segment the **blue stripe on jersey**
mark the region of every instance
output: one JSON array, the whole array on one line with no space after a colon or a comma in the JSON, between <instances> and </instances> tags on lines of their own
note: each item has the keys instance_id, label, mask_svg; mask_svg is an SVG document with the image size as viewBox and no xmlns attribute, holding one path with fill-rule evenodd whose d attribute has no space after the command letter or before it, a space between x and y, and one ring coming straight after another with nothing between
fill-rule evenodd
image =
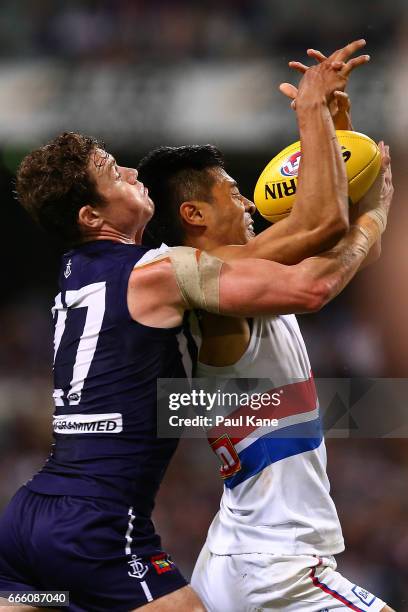
<instances>
[{"instance_id":1,"label":"blue stripe on jersey","mask_svg":"<svg viewBox=\"0 0 408 612\"><path fill-rule=\"evenodd\" d=\"M257 439L249 446L239 453L239 457L241 462L241 470L229 478L224 481L225 486L231 489L253 476L257 474L273 463L292 456L315 449L321 444L323 438L322 435L320 419L318 418L312 421L293 425L271 433Z\"/></svg>"}]
</instances>

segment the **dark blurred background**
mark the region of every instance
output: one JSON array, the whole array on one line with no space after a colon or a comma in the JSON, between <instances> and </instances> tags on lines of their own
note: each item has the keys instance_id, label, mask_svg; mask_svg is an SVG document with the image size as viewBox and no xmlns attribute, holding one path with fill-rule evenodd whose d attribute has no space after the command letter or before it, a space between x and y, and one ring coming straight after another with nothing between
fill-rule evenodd
<instances>
[{"instance_id":1,"label":"dark blurred background","mask_svg":"<svg viewBox=\"0 0 408 612\"><path fill-rule=\"evenodd\" d=\"M43 463L50 445L51 385L51 304L56 291L59 250L33 226L13 199L13 175L22 155L65 129L81 131L103 139L122 165L135 166L142 155L158 144L215 143L225 152L229 172L239 181L242 192L250 197L261 169L280 149L297 139L296 119L277 87L282 80L298 81L286 65L291 58L306 61L306 48L313 47L329 52L355 38L366 37L373 62L353 74L350 85L355 128L391 145L396 195L380 262L360 274L335 302L316 315L301 317L301 326L307 343L315 376L344 377L408 377L408 245L405 234L408 224L405 194L408 184L407 162L408 92L408 6L405 1L266 0L179 1L175 0L107 0L103 1L3 0L0 15L0 180L4 221L1 240L0 368L0 507ZM396 438L385 440L328 440L329 470L334 497L344 529L347 551L338 558L341 572L388 601L400 612L408 612L408 440ZM217 462L203 440L183 440L159 496L156 519L165 547L189 576L211 520L218 507L221 490ZM265 225L257 218L258 230Z\"/></svg>"}]
</instances>

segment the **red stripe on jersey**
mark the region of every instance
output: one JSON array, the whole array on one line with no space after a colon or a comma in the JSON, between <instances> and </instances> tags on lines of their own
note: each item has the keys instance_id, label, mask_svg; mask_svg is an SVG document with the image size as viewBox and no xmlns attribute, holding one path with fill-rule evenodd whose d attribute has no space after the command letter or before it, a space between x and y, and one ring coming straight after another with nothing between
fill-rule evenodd
<instances>
[{"instance_id":1,"label":"red stripe on jersey","mask_svg":"<svg viewBox=\"0 0 408 612\"><path fill-rule=\"evenodd\" d=\"M271 419L280 419L298 414L310 412L316 409L317 405L317 396L313 376L307 380L286 385L259 393L259 395L268 395L279 394L280 404L276 406L272 405L262 406L258 409L252 408L250 404L242 405L237 409L228 414L227 418L237 419L242 416L244 423L246 416L250 415L262 419L266 418ZM212 428L207 431L207 436L210 444L214 443L217 439L224 435L228 435L232 443L236 444L258 428L258 425L233 426L229 427L224 424Z\"/></svg>"}]
</instances>

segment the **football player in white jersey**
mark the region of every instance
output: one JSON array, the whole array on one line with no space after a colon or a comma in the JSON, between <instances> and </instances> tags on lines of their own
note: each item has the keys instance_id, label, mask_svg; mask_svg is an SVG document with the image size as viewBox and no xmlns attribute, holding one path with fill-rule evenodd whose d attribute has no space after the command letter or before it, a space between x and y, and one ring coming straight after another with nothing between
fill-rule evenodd
<instances>
[{"instance_id":1,"label":"football player in white jersey","mask_svg":"<svg viewBox=\"0 0 408 612\"><path fill-rule=\"evenodd\" d=\"M366 56L346 61L362 44L357 42L340 51L338 55L305 75L299 90L297 111L304 138L304 169L310 164L316 154L324 152L324 162L301 179L303 196L306 188L318 197L325 208L317 222L305 215L298 215L298 235L291 236L295 245L307 241L307 248L315 253L342 237L335 247L319 256L309 258L292 267L254 258L258 249L231 250L247 260L225 262L189 246L167 251L150 263L135 256L122 272L109 260L109 281L122 283L117 299L110 302L111 310L116 304L125 324L156 336L157 328L167 330L161 336L166 347L168 340L176 365L181 358L175 340L186 310L198 308L217 313L242 317L317 310L337 294L352 277L385 228L387 206L376 202L368 207L349 230L347 216L347 181L340 148L335 138L328 108L334 90L344 87L351 69L367 60ZM77 267L81 274L94 274L92 266L98 263L97 252L105 261L106 253L134 251L146 225L155 208L134 169L122 167L92 139L66 132L26 157L19 169L16 187L20 201L43 228L88 253L92 264L77 265L68 256L61 274L68 284L77 282ZM14 585L27 585L30 591L55 579L55 573L47 570L49 559L63 566L63 558L71 558L72 528L81 540L83 533L61 509L60 502L70 505L77 514L79 494L65 494L58 484L43 506L42 492L24 493L35 499L37 518L41 526L34 542L29 542L33 553L31 565L27 563L25 531L20 528L24 516L32 528L33 515L17 496L8 508L1 530L0 579L4 590L15 591ZM127 608L177 612L203 609L197 597L183 580L170 584L170 562L164 572L154 570L164 586L153 593L145 580L135 588L134 578L143 579L149 566L139 572L132 557L132 572L122 572L123 566L115 564L120 576L129 576L133 585L126 594ZM76 599L89 595L98 605L71 601L71 609L123 609L124 591L117 579L104 581L104 595L97 577L102 569L112 578L112 561L98 549L98 556L88 555L84 561L99 565L92 582L83 583L82 556L75 552ZM248 216L243 212L252 206L243 199L230 179L223 172L221 191L238 213L234 219L219 218L219 229L227 235L228 223L239 235L238 243L244 245L251 233ZM120 552L118 560L126 564L136 537L132 530L134 517L126 506L124 529L116 529ZM51 511L60 535L62 519L70 534L60 549L61 538L50 538L49 531L43 529L45 508ZM92 326L82 335L100 349L99 335L106 329L111 343L112 318L99 317L99 327ZM78 285L64 291L69 297L69 306L59 302L56 322L61 332L65 325L64 311L77 308ZM124 381L112 352L109 358L99 360ZM87 481L86 496L106 491L103 483L95 492L95 477ZM155 396L150 394L148 411L153 423L156 409ZM253 244L261 251L268 242L268 231ZM84 414L71 413L69 423L82 424ZM144 500L147 491L137 487L136 500ZM118 486L125 495L134 495L122 481ZM78 410L78 394L72 394L72 410ZM92 508L102 517L108 514L92 503ZM158 440L150 434L147 442L154 448ZM74 382L82 384L89 375L83 373ZM69 375L63 384L70 390L73 380ZM138 467L156 468L148 463L135 461ZM137 426L131 431L138 439L143 438ZM17 535L25 541L24 546L15 546ZM73 460L83 463L81 454L75 451ZM101 538L92 538L86 541L97 546ZM47 578L34 580L32 563L36 574ZM94 359L87 351L84 364ZM101 452L99 466L106 460L105 453ZM85 443L81 448L86 453L91 446ZM86 277L86 288L95 283ZM167 460L159 466L162 475ZM120 334L120 342L131 336ZM57 547L50 556L49 545ZM145 385L146 377L141 375L140 382ZM60 579L64 581L65 572L61 570ZM159 561L152 556L150 565ZM157 353L159 365L164 361ZM119 426L114 435L123 431Z\"/></svg>"},{"instance_id":2,"label":"football player in white jersey","mask_svg":"<svg viewBox=\"0 0 408 612\"><path fill-rule=\"evenodd\" d=\"M337 572L334 556L345 548L335 506L330 496L326 468L326 452L319 424L318 404L306 349L292 309L283 301L275 316L263 315L250 318L229 318L207 313L200 316L202 339L196 377L273 379L278 389L284 387L289 399L271 413L279 418L279 426L253 428L234 438L218 430L207 432L213 447L224 461L221 471L225 484L220 510L210 527L206 543L197 562L191 583L210 612L236 612L268 610L319 612L324 610L391 611L384 602ZM270 243L253 238L250 216L254 209L253 204L241 195L235 182L224 170L218 151L209 146L194 147L160 148L142 161L138 170L160 210L156 227L172 228L175 239L183 233L183 244L205 250L226 260L244 257L248 250L285 264L295 264L306 256L311 243L293 229L301 210L302 181L306 176L313 182L317 163L313 166L313 158L303 157L297 204L288 218L267 231ZM324 78L313 83L314 93L298 90L286 84L281 88L290 98L295 98L301 137L314 132L317 145L323 118L312 102L323 98ZM381 210L387 215L393 192L388 148L381 142L382 171L374 186L360 203L357 224L367 210ZM337 127L344 129L348 111L347 97L340 95L336 118ZM319 205L314 199L303 206L303 214L319 214ZM180 209L180 221L161 213L164 206ZM277 292L286 290L271 269L270 285L276 284ZM341 241L328 257L336 257L341 248ZM323 63L327 60L315 52L314 57ZM323 122L330 116L326 105ZM195 194L187 199L186 189ZM248 305L248 317L255 311ZM306 73L306 67L295 65L300 70ZM267 417L270 407L262 412ZM223 246L232 243L243 246Z\"/></svg>"}]
</instances>

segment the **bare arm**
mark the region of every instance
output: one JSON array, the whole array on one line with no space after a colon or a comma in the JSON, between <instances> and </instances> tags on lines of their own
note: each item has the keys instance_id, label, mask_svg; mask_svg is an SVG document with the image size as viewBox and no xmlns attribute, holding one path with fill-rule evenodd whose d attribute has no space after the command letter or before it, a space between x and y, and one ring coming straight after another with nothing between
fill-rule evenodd
<instances>
[{"instance_id":1,"label":"bare arm","mask_svg":"<svg viewBox=\"0 0 408 612\"><path fill-rule=\"evenodd\" d=\"M354 225L335 248L318 256L306 259L298 265L289 266L258 259L242 259L224 263L221 270L220 281L220 314L245 317L317 311L337 295L352 278L367 254L363 247L365 238ZM148 267L134 270L129 284L128 299L129 310L132 318L145 325L162 328L171 328L181 324L184 312L188 307L184 301L179 290L170 259L161 261Z\"/></svg>"},{"instance_id":2,"label":"bare arm","mask_svg":"<svg viewBox=\"0 0 408 612\"><path fill-rule=\"evenodd\" d=\"M274 272L271 267L272 263L267 261L269 269L258 261L254 263L252 271L250 261L239 261L242 269L238 272L236 268L237 262L230 262L224 265L222 272L225 276L222 284L221 303L223 314L238 314L252 316L250 310L256 308L258 314L271 314L270 308L274 299L281 299L279 305L274 302L274 307L279 308L273 314L308 312L318 310L335 297L348 283L369 257L373 258L381 242L381 235L385 228L394 192L392 180L391 163L388 146L381 142L382 167L379 175L372 187L360 202L358 212L348 234L332 249L315 257L309 258L292 267L278 266ZM250 279L242 290L238 278L241 274ZM243 300L247 305L242 311ZM264 287L259 287L260 282Z\"/></svg>"},{"instance_id":3,"label":"bare arm","mask_svg":"<svg viewBox=\"0 0 408 612\"><path fill-rule=\"evenodd\" d=\"M312 312L318 310L337 295L352 278L364 260L371 246L378 240L383 224L378 221L377 215L382 213L377 208L364 213L335 248L315 257L309 258L294 266L285 266L277 263L254 259L231 261L223 264L219 280L219 313L224 315L241 316L251 316L306 312ZM189 308L182 297L170 258L149 265L133 271L129 282L128 303L131 316L142 324L163 328L171 328L180 324L185 310ZM386 219L388 208L383 211Z\"/></svg>"},{"instance_id":4,"label":"bare arm","mask_svg":"<svg viewBox=\"0 0 408 612\"><path fill-rule=\"evenodd\" d=\"M360 214L347 234L334 248L314 257L308 258L296 265L290 266L258 259L244 259L223 263L220 276L205 277L219 286L219 314L241 317L317 311L341 291L356 273L372 247L378 240L385 227L393 195L392 177L388 147L380 142L383 157L381 175L365 198L361 202ZM133 319L145 325L161 328L172 328L180 324L188 306L182 297L170 257L134 269L130 277L128 291L128 308Z\"/></svg>"},{"instance_id":5,"label":"bare arm","mask_svg":"<svg viewBox=\"0 0 408 612\"><path fill-rule=\"evenodd\" d=\"M331 247L344 235L348 228L348 215L347 182L345 166L327 105L322 97L318 98L314 94L298 105L297 115L302 149L302 156L299 171L298 186L295 204L289 216L268 228L243 246L223 246L210 252L226 261L241 258L263 258L287 265L291 265Z\"/></svg>"},{"instance_id":6,"label":"bare arm","mask_svg":"<svg viewBox=\"0 0 408 612\"><path fill-rule=\"evenodd\" d=\"M390 189L392 185L391 168L387 165L385 160L389 157L389 148L385 146L383 142L379 143L382 155L382 170L375 184L363 198L364 202L355 204L350 208L350 224L359 217L367 201L378 201L381 193L377 186L381 185L383 192L388 191L389 198L392 198L392 193ZM332 99L329 104L329 108L333 121L336 130L353 130L351 115L351 105L349 97L345 92L345 86L340 90L335 91ZM280 87L281 92L291 100L291 106L295 111L297 102L298 88L291 84L287 83L283 83ZM360 267L360 269L367 267L379 259L381 252L381 236L375 245L372 247L369 254ZM308 48L307 53L310 58L314 58L319 64L329 59L318 50ZM291 61L288 65L304 75L310 67L298 61Z\"/></svg>"},{"instance_id":7,"label":"bare arm","mask_svg":"<svg viewBox=\"0 0 408 612\"><path fill-rule=\"evenodd\" d=\"M337 89L345 87L348 77L353 68L368 61L368 56L361 56L344 63L351 55L364 46L365 41L356 41L337 51L312 69L306 70L299 86L299 91L292 86L297 96L297 114L302 150L302 155L296 200L290 215L278 223L273 225L244 246L221 246L211 252L226 261L234 259L251 257L268 259L290 265L331 247L344 235L348 227L347 181L345 169L328 106L333 102L333 92ZM333 62L340 62L341 67L333 68Z\"/></svg>"},{"instance_id":8,"label":"bare arm","mask_svg":"<svg viewBox=\"0 0 408 612\"><path fill-rule=\"evenodd\" d=\"M222 314L236 316L250 316L310 312L314 312L319 310L345 287L357 271L367 255L366 246L367 242L357 226L353 226L345 237L332 249L293 266L288 266L260 260L243 260L239 262L227 262L222 269L220 287L220 309Z\"/></svg>"}]
</instances>

